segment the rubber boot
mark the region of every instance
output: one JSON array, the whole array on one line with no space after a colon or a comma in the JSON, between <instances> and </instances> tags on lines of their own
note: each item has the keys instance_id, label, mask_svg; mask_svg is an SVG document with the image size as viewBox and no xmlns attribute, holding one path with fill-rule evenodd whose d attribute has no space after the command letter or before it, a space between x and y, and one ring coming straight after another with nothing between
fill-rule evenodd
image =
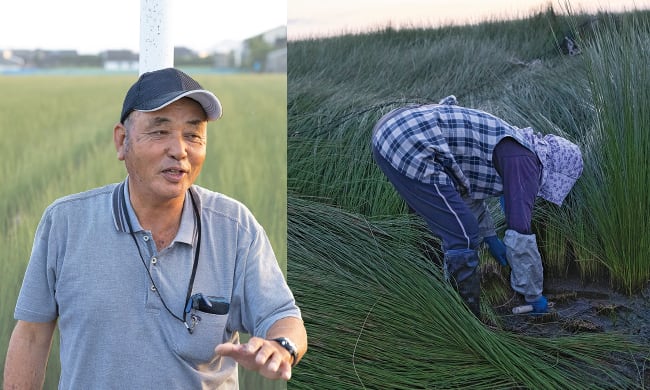
<instances>
[{"instance_id":1,"label":"rubber boot","mask_svg":"<svg viewBox=\"0 0 650 390\"><path fill-rule=\"evenodd\" d=\"M530 302L530 304L533 308L532 314L543 314L548 312L548 302L546 297L542 295L536 300L532 302Z\"/></svg>"},{"instance_id":2,"label":"rubber boot","mask_svg":"<svg viewBox=\"0 0 650 390\"><path fill-rule=\"evenodd\" d=\"M477 250L464 249L462 250L450 250L446 252L444 256L445 276L452 284L457 291L464 302L473 314L480 319L480 295L481 291L480 286L479 259Z\"/></svg>"}]
</instances>

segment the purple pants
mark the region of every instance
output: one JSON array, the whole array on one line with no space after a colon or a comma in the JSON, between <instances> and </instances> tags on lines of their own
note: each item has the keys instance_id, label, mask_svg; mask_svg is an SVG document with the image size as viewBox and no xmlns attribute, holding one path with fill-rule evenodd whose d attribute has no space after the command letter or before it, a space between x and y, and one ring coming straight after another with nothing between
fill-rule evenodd
<instances>
[{"instance_id":1,"label":"purple pants","mask_svg":"<svg viewBox=\"0 0 650 390\"><path fill-rule=\"evenodd\" d=\"M493 154L493 163L503 182L506 227L521 234L532 234L531 226L533 209L536 196L539 190L542 167L540 162L535 153L524 147L512 138L508 137L500 141L495 148Z\"/></svg>"}]
</instances>

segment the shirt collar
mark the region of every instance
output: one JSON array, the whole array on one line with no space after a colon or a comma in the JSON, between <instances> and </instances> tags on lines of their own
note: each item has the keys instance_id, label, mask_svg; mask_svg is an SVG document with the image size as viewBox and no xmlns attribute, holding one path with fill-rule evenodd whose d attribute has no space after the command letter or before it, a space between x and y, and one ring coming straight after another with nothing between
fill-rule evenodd
<instances>
[{"instance_id":1,"label":"shirt collar","mask_svg":"<svg viewBox=\"0 0 650 390\"><path fill-rule=\"evenodd\" d=\"M130 221L133 232L140 232L144 230L139 223L131 204L128 189L128 177L114 188L112 196L113 201L112 204L114 221L116 229L120 232L124 232L129 233L129 226L128 221ZM186 196L183 207L179 229L173 242L180 242L192 245L196 235L196 224L191 197ZM124 211L124 203L126 206L126 215ZM200 205L196 206L200 209Z\"/></svg>"}]
</instances>

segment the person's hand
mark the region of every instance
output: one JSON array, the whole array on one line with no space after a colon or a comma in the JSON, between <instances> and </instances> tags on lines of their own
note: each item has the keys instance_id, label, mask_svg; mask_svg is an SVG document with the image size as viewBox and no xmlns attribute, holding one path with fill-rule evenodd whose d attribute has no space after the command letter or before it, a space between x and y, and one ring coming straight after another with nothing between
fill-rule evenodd
<instances>
[{"instance_id":1,"label":"person's hand","mask_svg":"<svg viewBox=\"0 0 650 390\"><path fill-rule=\"evenodd\" d=\"M484 241L488 246L488 250L492 257L496 260L503 266L508 265L506 254L506 248L504 243L496 236L485 237Z\"/></svg>"},{"instance_id":2,"label":"person's hand","mask_svg":"<svg viewBox=\"0 0 650 390\"><path fill-rule=\"evenodd\" d=\"M246 369L259 372L263 376L270 379L283 379L287 381L291 378L292 358L288 351L275 341L252 336L246 344L223 343L216 347L216 353L224 357L229 357L234 359L239 364Z\"/></svg>"}]
</instances>

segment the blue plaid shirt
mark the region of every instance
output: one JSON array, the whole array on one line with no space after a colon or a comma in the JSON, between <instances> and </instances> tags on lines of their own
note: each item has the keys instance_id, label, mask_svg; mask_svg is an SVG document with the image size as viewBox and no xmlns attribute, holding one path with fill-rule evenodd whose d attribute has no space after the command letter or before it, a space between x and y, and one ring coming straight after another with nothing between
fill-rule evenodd
<instances>
[{"instance_id":1,"label":"blue plaid shirt","mask_svg":"<svg viewBox=\"0 0 650 390\"><path fill-rule=\"evenodd\" d=\"M380 119L373 131L372 143L380 154L396 169L408 177L426 183L434 183L455 186L461 194L478 200L502 194L502 182L492 163L493 150L499 141L505 137L510 136L529 149L534 151L530 137L533 133L532 128L520 129L507 123L501 119L483 111L457 106L455 96L449 96L438 104L404 107L392 111Z\"/></svg>"}]
</instances>

